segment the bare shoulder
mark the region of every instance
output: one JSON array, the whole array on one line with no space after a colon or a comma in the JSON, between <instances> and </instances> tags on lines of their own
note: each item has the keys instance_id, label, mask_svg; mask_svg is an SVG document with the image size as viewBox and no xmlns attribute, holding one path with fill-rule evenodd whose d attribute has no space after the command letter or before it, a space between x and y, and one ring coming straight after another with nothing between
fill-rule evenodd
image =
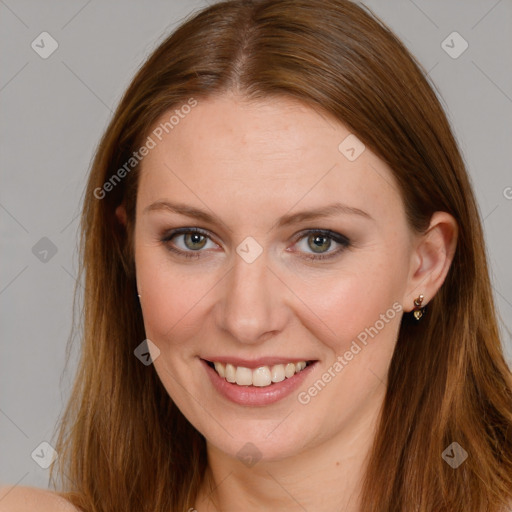
<instances>
[{"instance_id":1,"label":"bare shoulder","mask_svg":"<svg viewBox=\"0 0 512 512\"><path fill-rule=\"evenodd\" d=\"M70 502L55 492L34 487L22 486L18 486L0 485L0 512L27 512L31 511L38 512L80 512Z\"/></svg>"}]
</instances>

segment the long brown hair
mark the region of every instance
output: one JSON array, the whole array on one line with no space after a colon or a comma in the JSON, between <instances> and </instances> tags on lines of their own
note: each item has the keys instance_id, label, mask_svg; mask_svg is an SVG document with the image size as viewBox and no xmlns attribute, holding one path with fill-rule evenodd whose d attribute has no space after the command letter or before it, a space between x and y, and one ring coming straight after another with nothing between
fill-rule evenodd
<instances>
[{"instance_id":1,"label":"long brown hair","mask_svg":"<svg viewBox=\"0 0 512 512\"><path fill-rule=\"evenodd\" d=\"M446 281L428 306L428 313L417 325L405 314L391 363L383 411L365 477L361 509L366 512L501 511L512 502L512 376L503 357L489 277L481 221L463 161L442 108L422 68L390 30L370 11L347 0L234 0L211 5L184 23L157 48L133 79L99 145L88 180L81 223L81 275L84 279L83 334L80 362L72 393L63 417L56 446L62 494L86 512L177 511L191 508L206 468L205 441L172 402L152 366L142 365L132 352L146 338L136 294L132 240L139 165L125 166L144 142L157 118L170 109L234 89L248 99L284 95L319 109L342 122L394 171L412 230L424 232L434 211L447 211L458 221L459 233L457 249ZM441 453L453 442L459 443L469 456L456 470L444 461ZM115 208L123 202L128 214L126 230L115 218Z\"/></svg>"}]
</instances>

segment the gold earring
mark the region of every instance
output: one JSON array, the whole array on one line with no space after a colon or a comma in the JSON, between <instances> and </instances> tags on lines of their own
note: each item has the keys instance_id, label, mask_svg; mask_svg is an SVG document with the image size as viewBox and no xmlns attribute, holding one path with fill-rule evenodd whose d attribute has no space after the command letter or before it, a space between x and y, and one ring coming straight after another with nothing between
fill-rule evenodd
<instances>
[{"instance_id":1,"label":"gold earring","mask_svg":"<svg viewBox=\"0 0 512 512\"><path fill-rule=\"evenodd\" d=\"M421 307L424 297L421 293L419 297L414 300L414 304L415 308L413 309L413 313L416 320L420 320L424 314L425 306Z\"/></svg>"}]
</instances>

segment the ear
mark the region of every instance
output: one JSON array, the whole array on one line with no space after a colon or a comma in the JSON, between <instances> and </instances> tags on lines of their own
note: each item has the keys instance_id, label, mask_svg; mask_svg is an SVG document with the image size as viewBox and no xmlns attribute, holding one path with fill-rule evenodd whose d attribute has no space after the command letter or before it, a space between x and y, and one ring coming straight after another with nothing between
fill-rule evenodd
<instances>
[{"instance_id":1,"label":"ear","mask_svg":"<svg viewBox=\"0 0 512 512\"><path fill-rule=\"evenodd\" d=\"M408 312L414 309L414 301L421 293L425 297L422 306L428 304L442 285L447 275L455 253L458 234L458 226L454 217L446 212L436 212L432 215L429 227L426 232L417 238L412 256L407 293L404 297L404 311Z\"/></svg>"},{"instance_id":2,"label":"ear","mask_svg":"<svg viewBox=\"0 0 512 512\"><path fill-rule=\"evenodd\" d=\"M124 204L121 204L116 208L115 213L118 220L122 225L126 227L127 216L126 211Z\"/></svg>"}]
</instances>

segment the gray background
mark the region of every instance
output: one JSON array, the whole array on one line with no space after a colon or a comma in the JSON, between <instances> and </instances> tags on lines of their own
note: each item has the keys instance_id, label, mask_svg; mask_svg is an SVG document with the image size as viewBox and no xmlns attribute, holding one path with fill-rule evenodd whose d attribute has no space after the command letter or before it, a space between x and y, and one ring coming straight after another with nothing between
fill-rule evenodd
<instances>
[{"instance_id":1,"label":"gray background","mask_svg":"<svg viewBox=\"0 0 512 512\"><path fill-rule=\"evenodd\" d=\"M103 0L50 1L0 0L0 53L1 157L0 221L2 252L0 273L1 350L0 355L0 483L48 487L48 470L40 468L30 455L42 441L49 441L69 392L77 357L77 342L73 344L68 370L64 372L66 345L71 326L73 293L77 266L77 227L82 193L94 149L119 99L139 65L180 21L207 2L176 0L142 2ZM512 135L512 0L374 0L365 2L394 30L428 71L438 90L468 166L483 218L494 291L499 310L507 360L512 362L512 300L512 166L510 156ZM51 56L43 60L30 46L43 31L50 33L60 46ZM454 60L440 45L455 30L470 44L467 50ZM460 41L447 39L454 52L461 48ZM53 244L56 254L39 252Z\"/></svg>"}]
</instances>

